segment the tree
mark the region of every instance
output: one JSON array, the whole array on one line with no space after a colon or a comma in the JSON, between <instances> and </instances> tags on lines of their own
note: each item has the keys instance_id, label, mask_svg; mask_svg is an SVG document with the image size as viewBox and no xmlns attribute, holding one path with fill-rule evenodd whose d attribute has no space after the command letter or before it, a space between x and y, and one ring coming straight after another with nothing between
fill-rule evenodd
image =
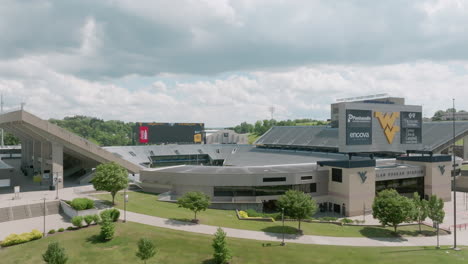
<instances>
[{"instance_id":1,"label":"tree","mask_svg":"<svg viewBox=\"0 0 468 264\"><path fill-rule=\"evenodd\" d=\"M146 264L146 261L151 258L157 253L154 243L150 240L146 238L141 238L138 242L138 250L136 254L136 256L142 260Z\"/></svg>"},{"instance_id":2,"label":"tree","mask_svg":"<svg viewBox=\"0 0 468 264\"><path fill-rule=\"evenodd\" d=\"M114 162L107 163L101 164L97 166L94 179L92 181L93 185L96 190L101 190L110 192L112 196L112 204L115 205L115 196L118 191L122 190L128 186L128 171L124 168L118 164Z\"/></svg>"},{"instance_id":3,"label":"tree","mask_svg":"<svg viewBox=\"0 0 468 264\"><path fill-rule=\"evenodd\" d=\"M414 212L413 219L414 221L418 222L419 227L419 231L421 234L421 223L427 218L428 214L428 203L425 199L421 199L421 198L417 192L416 191L413 195Z\"/></svg>"},{"instance_id":4,"label":"tree","mask_svg":"<svg viewBox=\"0 0 468 264\"><path fill-rule=\"evenodd\" d=\"M106 215L104 216L102 216L101 225L100 236L102 240L107 241L112 240L114 236L115 230L115 226L110 216Z\"/></svg>"},{"instance_id":5,"label":"tree","mask_svg":"<svg viewBox=\"0 0 468 264\"><path fill-rule=\"evenodd\" d=\"M396 234L398 224L405 222L411 222L414 214L414 206L411 200L403 196L399 195L397 191L393 189L388 189L382 191L378 193L374 200L372 207L373 211L373 217L379 220L382 225L388 225L394 227L394 231Z\"/></svg>"},{"instance_id":6,"label":"tree","mask_svg":"<svg viewBox=\"0 0 468 264\"><path fill-rule=\"evenodd\" d=\"M437 197L436 195L431 195L431 196L428 202L428 217L436 224L437 228L437 248L439 248L439 223L442 223L444 219L445 215L444 207L444 203L442 199Z\"/></svg>"},{"instance_id":7,"label":"tree","mask_svg":"<svg viewBox=\"0 0 468 264\"><path fill-rule=\"evenodd\" d=\"M187 192L187 193L177 200L177 203L180 207L188 209L194 212L194 219L196 222L197 218L197 212L202 211L204 211L208 208L210 204L210 197L205 194L201 192Z\"/></svg>"},{"instance_id":8,"label":"tree","mask_svg":"<svg viewBox=\"0 0 468 264\"><path fill-rule=\"evenodd\" d=\"M432 121L440 121L442 120L442 116L445 114L445 111L441 110L439 110L435 112L433 118L432 116Z\"/></svg>"},{"instance_id":9,"label":"tree","mask_svg":"<svg viewBox=\"0 0 468 264\"><path fill-rule=\"evenodd\" d=\"M278 199L278 207L284 208L284 213L289 217L295 219L299 222L298 225L298 229L301 230L301 220L309 217L313 215L317 210L317 206L315 201L311 197L311 196L303 192L294 190L289 190Z\"/></svg>"},{"instance_id":10,"label":"tree","mask_svg":"<svg viewBox=\"0 0 468 264\"><path fill-rule=\"evenodd\" d=\"M230 250L227 246L226 238L226 234L223 230L223 229L219 227L214 235L215 236L212 244L214 251L213 257L216 264L226 264L232 257Z\"/></svg>"},{"instance_id":11,"label":"tree","mask_svg":"<svg viewBox=\"0 0 468 264\"><path fill-rule=\"evenodd\" d=\"M60 246L58 242L54 242L49 244L47 249L45 253L42 256L43 260L47 263L52 264L65 264L68 260L68 258L65 252L65 249L61 247Z\"/></svg>"}]
</instances>

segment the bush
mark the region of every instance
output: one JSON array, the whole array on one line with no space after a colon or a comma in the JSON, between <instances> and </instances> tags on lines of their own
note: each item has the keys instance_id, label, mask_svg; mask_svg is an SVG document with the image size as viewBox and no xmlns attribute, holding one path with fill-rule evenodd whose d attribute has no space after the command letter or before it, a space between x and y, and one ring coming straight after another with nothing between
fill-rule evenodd
<instances>
[{"instance_id":1,"label":"bush","mask_svg":"<svg viewBox=\"0 0 468 264\"><path fill-rule=\"evenodd\" d=\"M101 212L100 215L102 220L104 220L104 218L108 218L112 220L111 221L115 222L119 219L120 213L121 212L117 209L113 208L112 209L108 209Z\"/></svg>"},{"instance_id":2,"label":"bush","mask_svg":"<svg viewBox=\"0 0 468 264\"><path fill-rule=\"evenodd\" d=\"M263 214L258 212L253 209L248 209L244 211L248 214L249 217L263 217Z\"/></svg>"},{"instance_id":3,"label":"bush","mask_svg":"<svg viewBox=\"0 0 468 264\"><path fill-rule=\"evenodd\" d=\"M344 218L340 220L343 224L348 224L353 223L353 220L352 219Z\"/></svg>"},{"instance_id":4,"label":"bush","mask_svg":"<svg viewBox=\"0 0 468 264\"><path fill-rule=\"evenodd\" d=\"M60 228L59 227L58 232L62 232L66 229L63 228Z\"/></svg>"},{"instance_id":5,"label":"bush","mask_svg":"<svg viewBox=\"0 0 468 264\"><path fill-rule=\"evenodd\" d=\"M329 222L336 221L339 219L336 217L323 217L318 219L321 221L325 221Z\"/></svg>"},{"instance_id":6,"label":"bush","mask_svg":"<svg viewBox=\"0 0 468 264\"><path fill-rule=\"evenodd\" d=\"M33 232L18 234L11 234L4 239L1 243L0 246L5 247L19 244L42 238L43 234L39 231L35 229L31 231Z\"/></svg>"},{"instance_id":7,"label":"bush","mask_svg":"<svg viewBox=\"0 0 468 264\"><path fill-rule=\"evenodd\" d=\"M97 224L99 224L100 220L101 220L98 214L93 214L95 215L92 215L94 223Z\"/></svg>"},{"instance_id":8,"label":"bush","mask_svg":"<svg viewBox=\"0 0 468 264\"><path fill-rule=\"evenodd\" d=\"M66 230L70 230L68 231L73 230L75 229L75 228L71 226L69 226L69 228L68 226Z\"/></svg>"},{"instance_id":9,"label":"bush","mask_svg":"<svg viewBox=\"0 0 468 264\"><path fill-rule=\"evenodd\" d=\"M70 202L70 206L74 209L79 211L81 210L85 210L94 208L94 201L88 198L75 198Z\"/></svg>"},{"instance_id":10,"label":"bush","mask_svg":"<svg viewBox=\"0 0 468 264\"><path fill-rule=\"evenodd\" d=\"M85 217L84 215L84 220L88 227L91 223L92 223L94 219L93 215L86 215Z\"/></svg>"},{"instance_id":11,"label":"bush","mask_svg":"<svg viewBox=\"0 0 468 264\"><path fill-rule=\"evenodd\" d=\"M244 211L239 211L239 216L242 218L247 218L250 216Z\"/></svg>"},{"instance_id":12,"label":"bush","mask_svg":"<svg viewBox=\"0 0 468 264\"><path fill-rule=\"evenodd\" d=\"M50 229L52 230L49 230L48 234L54 234L56 231L54 229Z\"/></svg>"},{"instance_id":13,"label":"bush","mask_svg":"<svg viewBox=\"0 0 468 264\"><path fill-rule=\"evenodd\" d=\"M58 242L54 242L49 244L47 249L45 253L42 256L44 262L52 264L65 264L68 260L68 258L65 252L65 248L60 247Z\"/></svg>"},{"instance_id":14,"label":"bush","mask_svg":"<svg viewBox=\"0 0 468 264\"><path fill-rule=\"evenodd\" d=\"M78 228L81 228L82 227L83 217L81 216L76 216L72 218L71 221L74 226Z\"/></svg>"},{"instance_id":15,"label":"bush","mask_svg":"<svg viewBox=\"0 0 468 264\"><path fill-rule=\"evenodd\" d=\"M114 235L115 229L114 225L115 225L109 217L105 216L104 218L103 216L101 223L101 227L100 236L102 240L107 241L111 240L112 239Z\"/></svg>"}]
</instances>

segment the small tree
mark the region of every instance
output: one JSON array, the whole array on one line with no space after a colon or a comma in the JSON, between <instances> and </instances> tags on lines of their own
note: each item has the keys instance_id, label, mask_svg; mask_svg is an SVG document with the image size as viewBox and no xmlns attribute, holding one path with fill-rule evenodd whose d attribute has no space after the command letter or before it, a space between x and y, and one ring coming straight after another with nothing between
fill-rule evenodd
<instances>
[{"instance_id":1,"label":"small tree","mask_svg":"<svg viewBox=\"0 0 468 264\"><path fill-rule=\"evenodd\" d=\"M185 194L180 198L179 198L177 202L179 207L185 208L190 210L195 213L194 214L194 219L197 220L197 212L202 211L204 211L209 207L210 203L210 197L205 194L201 192L188 192Z\"/></svg>"},{"instance_id":2,"label":"small tree","mask_svg":"<svg viewBox=\"0 0 468 264\"><path fill-rule=\"evenodd\" d=\"M80 228L84 225L82 224L83 220L83 216L74 216L71 220L72 223L75 227Z\"/></svg>"},{"instance_id":3,"label":"small tree","mask_svg":"<svg viewBox=\"0 0 468 264\"><path fill-rule=\"evenodd\" d=\"M115 230L115 225L110 217L102 217L101 224L101 228L100 235L102 240L107 241L112 240L114 236Z\"/></svg>"},{"instance_id":4,"label":"small tree","mask_svg":"<svg viewBox=\"0 0 468 264\"><path fill-rule=\"evenodd\" d=\"M52 264L65 264L68 260L68 258L65 252L65 249L61 247L60 246L58 242L54 242L49 244L47 249L45 253L42 256L43 260L47 263Z\"/></svg>"},{"instance_id":5,"label":"small tree","mask_svg":"<svg viewBox=\"0 0 468 264\"><path fill-rule=\"evenodd\" d=\"M417 192L416 191L413 195L414 212L413 219L414 221L418 222L419 227L419 231L421 234L421 223L427 218L428 214L428 203L425 199L421 199L421 198Z\"/></svg>"},{"instance_id":6,"label":"small tree","mask_svg":"<svg viewBox=\"0 0 468 264\"><path fill-rule=\"evenodd\" d=\"M444 203L442 199L437 197L436 195L431 195L431 196L428 202L428 217L436 224L437 230L437 248L439 248L439 223L442 223L444 219L445 215L444 207Z\"/></svg>"},{"instance_id":7,"label":"small tree","mask_svg":"<svg viewBox=\"0 0 468 264\"><path fill-rule=\"evenodd\" d=\"M403 196L399 195L397 191L393 189L388 189L382 191L378 193L374 200L372 207L373 211L373 217L379 220L382 225L388 225L394 227L394 231L396 234L398 224L405 222L411 222L414 214L414 206L411 200Z\"/></svg>"},{"instance_id":8,"label":"small tree","mask_svg":"<svg viewBox=\"0 0 468 264\"><path fill-rule=\"evenodd\" d=\"M150 240L146 238L141 238L138 242L138 250L136 254L136 256L142 260L146 264L146 261L151 258L157 253L154 243Z\"/></svg>"},{"instance_id":9,"label":"small tree","mask_svg":"<svg viewBox=\"0 0 468 264\"><path fill-rule=\"evenodd\" d=\"M313 215L317 210L317 206L315 201L311 197L311 196L303 192L294 190L289 190L278 199L278 205L280 208L284 208L284 212L287 216L297 220L298 222L298 229L301 230L301 220L305 219Z\"/></svg>"},{"instance_id":10,"label":"small tree","mask_svg":"<svg viewBox=\"0 0 468 264\"><path fill-rule=\"evenodd\" d=\"M212 244L214 251L213 257L216 264L226 264L232 257L230 250L227 246L226 239L226 234L223 230L223 229L219 227L214 235L213 243Z\"/></svg>"},{"instance_id":11,"label":"small tree","mask_svg":"<svg viewBox=\"0 0 468 264\"><path fill-rule=\"evenodd\" d=\"M92 181L94 188L97 190L107 191L111 193L112 197L112 204L115 205L115 196L118 191L122 190L128 186L128 171L124 168L118 164L114 162L107 163L101 164L97 166L94 179Z\"/></svg>"}]
</instances>

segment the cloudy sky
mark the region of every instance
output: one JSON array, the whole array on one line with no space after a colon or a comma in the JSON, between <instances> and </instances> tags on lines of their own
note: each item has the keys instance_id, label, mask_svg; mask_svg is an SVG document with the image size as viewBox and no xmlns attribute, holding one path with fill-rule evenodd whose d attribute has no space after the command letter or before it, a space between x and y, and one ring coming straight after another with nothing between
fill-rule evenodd
<instances>
[{"instance_id":1,"label":"cloudy sky","mask_svg":"<svg viewBox=\"0 0 468 264\"><path fill-rule=\"evenodd\" d=\"M281 0L79 0L2 0L0 8L0 91L4 94L6 111L16 108L25 101L25 109L44 118L60 118L77 114L129 121L203 122L209 127L230 126L243 122L270 118L269 108L273 106L275 119L312 118L329 119L329 104L340 98L382 93L405 97L409 104L423 105L424 116L431 116L435 110L449 108L453 97L457 98L458 109L468 109L468 2L463 0L391 1L359 0L347 1Z\"/></svg>"}]
</instances>

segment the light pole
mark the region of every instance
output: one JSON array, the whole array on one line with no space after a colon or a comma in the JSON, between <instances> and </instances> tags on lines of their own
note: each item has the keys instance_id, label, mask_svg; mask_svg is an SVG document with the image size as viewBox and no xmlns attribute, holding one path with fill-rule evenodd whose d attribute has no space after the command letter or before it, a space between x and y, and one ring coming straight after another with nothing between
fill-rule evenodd
<instances>
[{"instance_id":1,"label":"light pole","mask_svg":"<svg viewBox=\"0 0 468 264\"><path fill-rule=\"evenodd\" d=\"M128 201L128 195L126 193L126 189L128 188L125 188L124 191L124 218L123 222L126 223L126 205Z\"/></svg>"},{"instance_id":2,"label":"light pole","mask_svg":"<svg viewBox=\"0 0 468 264\"><path fill-rule=\"evenodd\" d=\"M456 166L455 145L455 136L456 138L455 129L455 99L453 99L452 118L453 116L453 136L452 149L453 169L453 190L454 196L453 200L454 210L454 243L453 250L460 250L457 246L457 233L456 216L457 218L456 209Z\"/></svg>"},{"instance_id":3,"label":"light pole","mask_svg":"<svg viewBox=\"0 0 468 264\"><path fill-rule=\"evenodd\" d=\"M437 245L436 249L440 249L439 242L439 223L437 222L435 222L437 229Z\"/></svg>"},{"instance_id":4,"label":"light pole","mask_svg":"<svg viewBox=\"0 0 468 264\"><path fill-rule=\"evenodd\" d=\"M45 238L46 234L46 195L44 195L43 200L43 217L44 215L43 222L43 235Z\"/></svg>"},{"instance_id":5,"label":"light pole","mask_svg":"<svg viewBox=\"0 0 468 264\"><path fill-rule=\"evenodd\" d=\"M285 241L284 243L285 237L284 222L284 208L281 208L282 212L282 241L281 246L285 246Z\"/></svg>"}]
</instances>

